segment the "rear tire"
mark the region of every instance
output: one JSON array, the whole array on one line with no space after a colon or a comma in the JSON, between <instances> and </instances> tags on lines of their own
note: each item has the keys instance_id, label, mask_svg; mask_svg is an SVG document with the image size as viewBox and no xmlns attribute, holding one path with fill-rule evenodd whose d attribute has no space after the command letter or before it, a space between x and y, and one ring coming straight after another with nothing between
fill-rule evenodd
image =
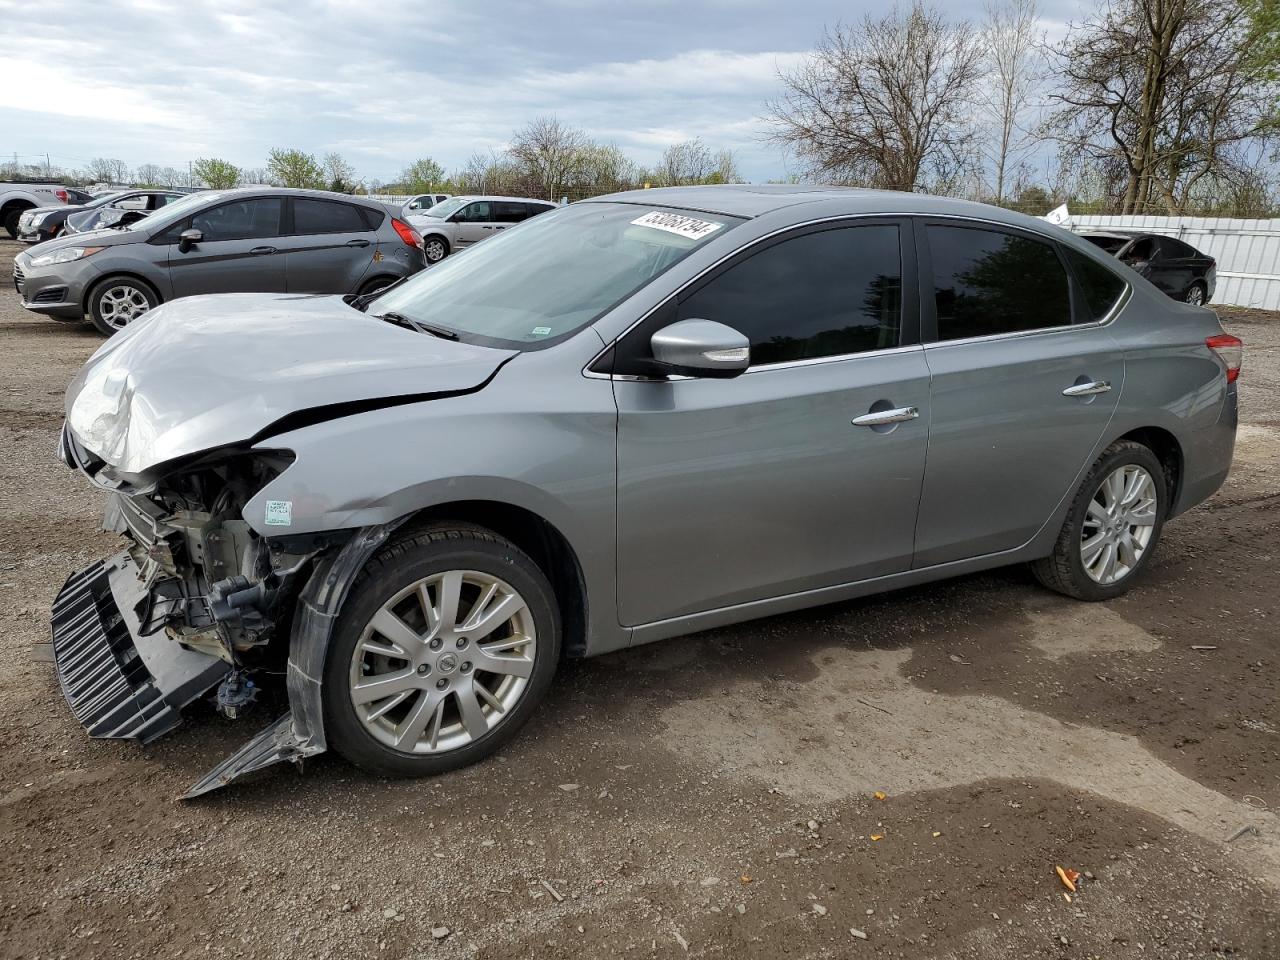
<instances>
[{"instance_id":1,"label":"rear tire","mask_svg":"<svg viewBox=\"0 0 1280 960\"><path fill-rule=\"evenodd\" d=\"M1108 600L1127 592L1156 549L1168 511L1168 486L1163 465L1149 448L1133 441L1119 441L1104 451L1083 480L1065 520L1051 556L1031 563L1032 571L1043 586L1085 602Z\"/></svg>"},{"instance_id":2,"label":"rear tire","mask_svg":"<svg viewBox=\"0 0 1280 960\"><path fill-rule=\"evenodd\" d=\"M379 776L414 777L437 774L475 763L510 741L543 700L559 662L561 624L554 593L542 570L522 550L482 527L449 522L404 535L374 557L356 579L340 613L328 651L323 682L325 728L333 748L354 765Z\"/></svg>"},{"instance_id":3,"label":"rear tire","mask_svg":"<svg viewBox=\"0 0 1280 960\"><path fill-rule=\"evenodd\" d=\"M1208 300L1207 288L1202 282L1196 281L1191 284L1184 297L1185 302L1193 305L1202 306L1206 304Z\"/></svg>"},{"instance_id":4,"label":"rear tire","mask_svg":"<svg viewBox=\"0 0 1280 960\"><path fill-rule=\"evenodd\" d=\"M88 296L89 315L94 326L102 336L109 337L161 303L160 295L147 283L132 277L107 277L94 285Z\"/></svg>"}]
</instances>

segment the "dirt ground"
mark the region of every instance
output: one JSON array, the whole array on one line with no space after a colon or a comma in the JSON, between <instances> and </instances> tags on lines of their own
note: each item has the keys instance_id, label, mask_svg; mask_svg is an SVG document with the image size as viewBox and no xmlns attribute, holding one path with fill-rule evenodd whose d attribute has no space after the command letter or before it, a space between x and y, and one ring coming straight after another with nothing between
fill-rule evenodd
<instances>
[{"instance_id":1,"label":"dirt ground","mask_svg":"<svg viewBox=\"0 0 1280 960\"><path fill-rule=\"evenodd\" d=\"M425 782L377 782L328 755L186 804L175 797L270 718L232 724L198 708L179 732L149 747L88 739L65 707L49 664L32 660L33 645L47 640L49 602L67 574L115 548L97 529L99 495L53 457L64 385L100 340L89 328L32 317L19 308L7 274L17 245L0 241L0 657L0 957L511 958L543 957L1280 958L1280 587L1280 316L1222 310L1247 345L1236 470L1218 497L1168 527L1155 562L1135 591L1108 606L1079 604L1038 589L1022 569L1011 569L698 635L564 667L545 708L510 749L477 767ZM1068 903L1054 865L1082 871L1082 887Z\"/></svg>"}]
</instances>

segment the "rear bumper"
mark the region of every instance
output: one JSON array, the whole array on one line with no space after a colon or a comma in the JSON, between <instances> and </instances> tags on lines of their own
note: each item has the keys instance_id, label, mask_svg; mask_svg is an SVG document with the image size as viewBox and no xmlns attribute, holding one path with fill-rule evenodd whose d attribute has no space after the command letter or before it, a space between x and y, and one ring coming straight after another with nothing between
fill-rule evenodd
<instances>
[{"instance_id":1,"label":"rear bumper","mask_svg":"<svg viewBox=\"0 0 1280 960\"><path fill-rule=\"evenodd\" d=\"M187 650L163 633L140 637L135 607L147 594L138 580L136 564L124 552L72 574L59 592L50 611L54 653L59 684L74 716L93 738L133 739L147 744L181 724L180 710L215 686L229 672L229 665L217 658Z\"/></svg>"}]
</instances>

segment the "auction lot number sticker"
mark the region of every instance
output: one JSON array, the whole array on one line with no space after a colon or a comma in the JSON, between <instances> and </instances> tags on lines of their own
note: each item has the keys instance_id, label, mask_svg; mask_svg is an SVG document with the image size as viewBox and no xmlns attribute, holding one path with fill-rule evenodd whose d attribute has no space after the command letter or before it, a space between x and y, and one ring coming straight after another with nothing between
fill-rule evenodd
<instances>
[{"instance_id":1,"label":"auction lot number sticker","mask_svg":"<svg viewBox=\"0 0 1280 960\"><path fill-rule=\"evenodd\" d=\"M675 234L691 240L699 240L721 228L723 224L703 220L680 214L654 211L631 221L632 225L645 226Z\"/></svg>"}]
</instances>

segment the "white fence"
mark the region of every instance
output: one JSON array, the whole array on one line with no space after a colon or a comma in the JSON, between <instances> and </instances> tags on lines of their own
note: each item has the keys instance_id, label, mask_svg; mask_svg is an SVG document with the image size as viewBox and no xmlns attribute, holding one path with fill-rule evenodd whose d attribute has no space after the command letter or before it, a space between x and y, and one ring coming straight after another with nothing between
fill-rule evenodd
<instances>
[{"instance_id":1,"label":"white fence","mask_svg":"<svg viewBox=\"0 0 1280 960\"><path fill-rule=\"evenodd\" d=\"M1092 229L1116 230L1122 232L1144 231L1178 238L1217 260L1217 286L1213 301L1219 303L1275 310L1280 310L1280 219L1199 218L1193 217L1079 215L1072 214L1069 228L1078 233Z\"/></svg>"}]
</instances>

